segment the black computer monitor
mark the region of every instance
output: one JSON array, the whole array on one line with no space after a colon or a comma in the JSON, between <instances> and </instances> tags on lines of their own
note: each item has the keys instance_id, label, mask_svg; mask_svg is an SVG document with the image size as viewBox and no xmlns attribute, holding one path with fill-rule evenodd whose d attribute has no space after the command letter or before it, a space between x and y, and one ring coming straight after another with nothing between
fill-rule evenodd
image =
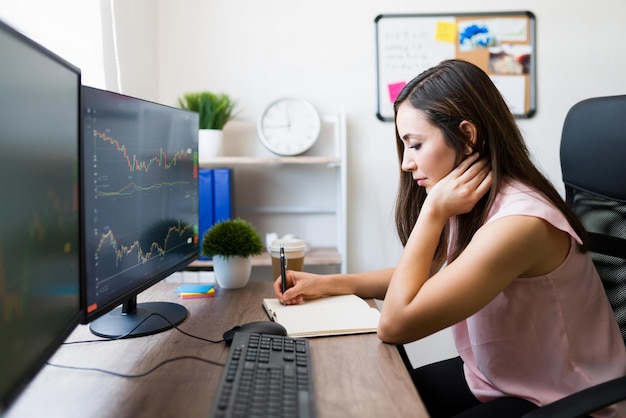
<instances>
[{"instance_id":1,"label":"black computer monitor","mask_svg":"<svg viewBox=\"0 0 626 418\"><path fill-rule=\"evenodd\" d=\"M81 71L0 21L0 190L2 194L0 206L0 414L9 407L21 391L79 322L81 316L80 291L81 266L80 243L79 176L80 96Z\"/></svg>"},{"instance_id":2,"label":"black computer monitor","mask_svg":"<svg viewBox=\"0 0 626 418\"><path fill-rule=\"evenodd\" d=\"M174 272L183 268L198 256L198 113L112 92L83 86L83 158L84 200L85 296L86 321L95 335L111 338L137 337L163 331L183 321L188 311L181 304L155 301L137 304L137 295Z\"/></svg>"}]
</instances>

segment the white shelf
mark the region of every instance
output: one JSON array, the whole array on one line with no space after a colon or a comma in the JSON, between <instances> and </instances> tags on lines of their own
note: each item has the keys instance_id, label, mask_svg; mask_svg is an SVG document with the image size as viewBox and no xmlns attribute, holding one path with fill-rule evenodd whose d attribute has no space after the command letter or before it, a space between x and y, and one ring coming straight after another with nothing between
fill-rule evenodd
<instances>
[{"instance_id":1,"label":"white shelf","mask_svg":"<svg viewBox=\"0 0 626 418\"><path fill-rule=\"evenodd\" d=\"M276 165L297 164L338 166L341 162L341 158L318 156L305 156L283 157L265 157L243 156L225 156L223 157L216 157L208 162L201 162L200 167L213 167L227 165Z\"/></svg>"},{"instance_id":2,"label":"white shelf","mask_svg":"<svg viewBox=\"0 0 626 418\"><path fill-rule=\"evenodd\" d=\"M256 206L254 207L238 207L237 209L239 213L254 213L277 214L307 214L330 215L337 214L337 208L302 206Z\"/></svg>"},{"instance_id":3,"label":"white shelf","mask_svg":"<svg viewBox=\"0 0 626 418\"><path fill-rule=\"evenodd\" d=\"M305 266L313 266L340 265L342 262L342 258L337 249L332 247L319 247L308 250L305 254L304 262ZM252 260L252 265L257 267L264 266L271 266L271 257L266 251L264 253L258 256L254 256ZM213 262L210 260L195 260L187 267L192 268L213 268Z\"/></svg>"},{"instance_id":4,"label":"white shelf","mask_svg":"<svg viewBox=\"0 0 626 418\"><path fill-rule=\"evenodd\" d=\"M255 121L239 119L229 123L224 132L224 151L226 155L199 162L201 168L229 167L233 168L234 215L250 221L262 235L275 231L279 236L287 233L296 235L306 241L312 248L305 257L305 264L315 266L329 266L346 273L347 209L346 125L345 113L342 109L334 114L322 116L322 128L320 136L313 147L303 155L282 157L271 153L261 145L257 137ZM253 266L265 266L272 265L268 254L253 259ZM189 267L202 269L207 266L213 266L211 262L198 260Z\"/></svg>"}]
</instances>

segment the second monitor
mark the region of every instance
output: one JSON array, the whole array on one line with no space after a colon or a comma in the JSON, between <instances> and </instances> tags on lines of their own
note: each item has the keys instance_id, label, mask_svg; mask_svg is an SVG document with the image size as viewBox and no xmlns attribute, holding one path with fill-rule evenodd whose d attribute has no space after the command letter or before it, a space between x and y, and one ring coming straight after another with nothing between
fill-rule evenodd
<instances>
[{"instance_id":1,"label":"second monitor","mask_svg":"<svg viewBox=\"0 0 626 418\"><path fill-rule=\"evenodd\" d=\"M91 322L91 331L96 335L113 338L147 335L170 328L186 319L187 311L182 305L164 302L137 303L137 294L184 267L198 256L198 166L197 162L198 114L184 110L90 87L83 87L84 229L85 259L85 322Z\"/></svg>"}]
</instances>

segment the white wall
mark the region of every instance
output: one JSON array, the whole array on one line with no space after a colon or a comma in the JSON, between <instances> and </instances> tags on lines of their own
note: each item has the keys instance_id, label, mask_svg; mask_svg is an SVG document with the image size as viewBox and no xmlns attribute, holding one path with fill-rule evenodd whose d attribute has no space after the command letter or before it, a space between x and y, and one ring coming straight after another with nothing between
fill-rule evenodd
<instances>
[{"instance_id":1,"label":"white wall","mask_svg":"<svg viewBox=\"0 0 626 418\"><path fill-rule=\"evenodd\" d=\"M398 177L392 124L378 121L376 117L375 28L374 19L378 14L393 13L465 12L528 10L535 14L537 26L537 113L533 118L519 122L535 160L557 187L562 190L558 151L562 124L567 111L575 102L591 96L626 94L626 57L620 44L626 37L626 3L622 0L598 0L576 7L568 0L476 0L470 8L464 0L422 2L403 0L314 0L159 0L156 30L152 21L151 1L143 0L144 7L135 6L135 12L147 11L146 28L158 45L156 67L135 59L126 77L137 80L147 77L158 81L150 92L159 101L172 104L185 92L203 89L226 92L239 99L242 117L255 118L271 99L284 95L305 96L323 112L333 111L339 103L346 106L348 121L348 270L353 272L387 267L395 264L400 252L393 222L393 205ZM408 349L414 364L422 364L454 354L449 333L445 331L436 336L411 345ZM140 31L145 14L136 14L131 20L135 25L124 42L131 42ZM127 93L147 93L146 87L123 81Z\"/></svg>"}]
</instances>

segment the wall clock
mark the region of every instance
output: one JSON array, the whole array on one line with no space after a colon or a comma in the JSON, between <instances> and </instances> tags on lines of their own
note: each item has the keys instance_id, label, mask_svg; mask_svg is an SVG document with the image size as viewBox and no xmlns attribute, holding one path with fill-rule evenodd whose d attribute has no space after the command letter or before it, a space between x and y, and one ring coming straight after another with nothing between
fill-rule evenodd
<instances>
[{"instance_id":1,"label":"wall clock","mask_svg":"<svg viewBox=\"0 0 626 418\"><path fill-rule=\"evenodd\" d=\"M311 148L319 137L321 128L321 120L319 114L313 105L304 99L295 97L284 97L271 102L265 109L259 118L257 128L259 139L266 148L277 155L290 156L301 154Z\"/></svg>"}]
</instances>

